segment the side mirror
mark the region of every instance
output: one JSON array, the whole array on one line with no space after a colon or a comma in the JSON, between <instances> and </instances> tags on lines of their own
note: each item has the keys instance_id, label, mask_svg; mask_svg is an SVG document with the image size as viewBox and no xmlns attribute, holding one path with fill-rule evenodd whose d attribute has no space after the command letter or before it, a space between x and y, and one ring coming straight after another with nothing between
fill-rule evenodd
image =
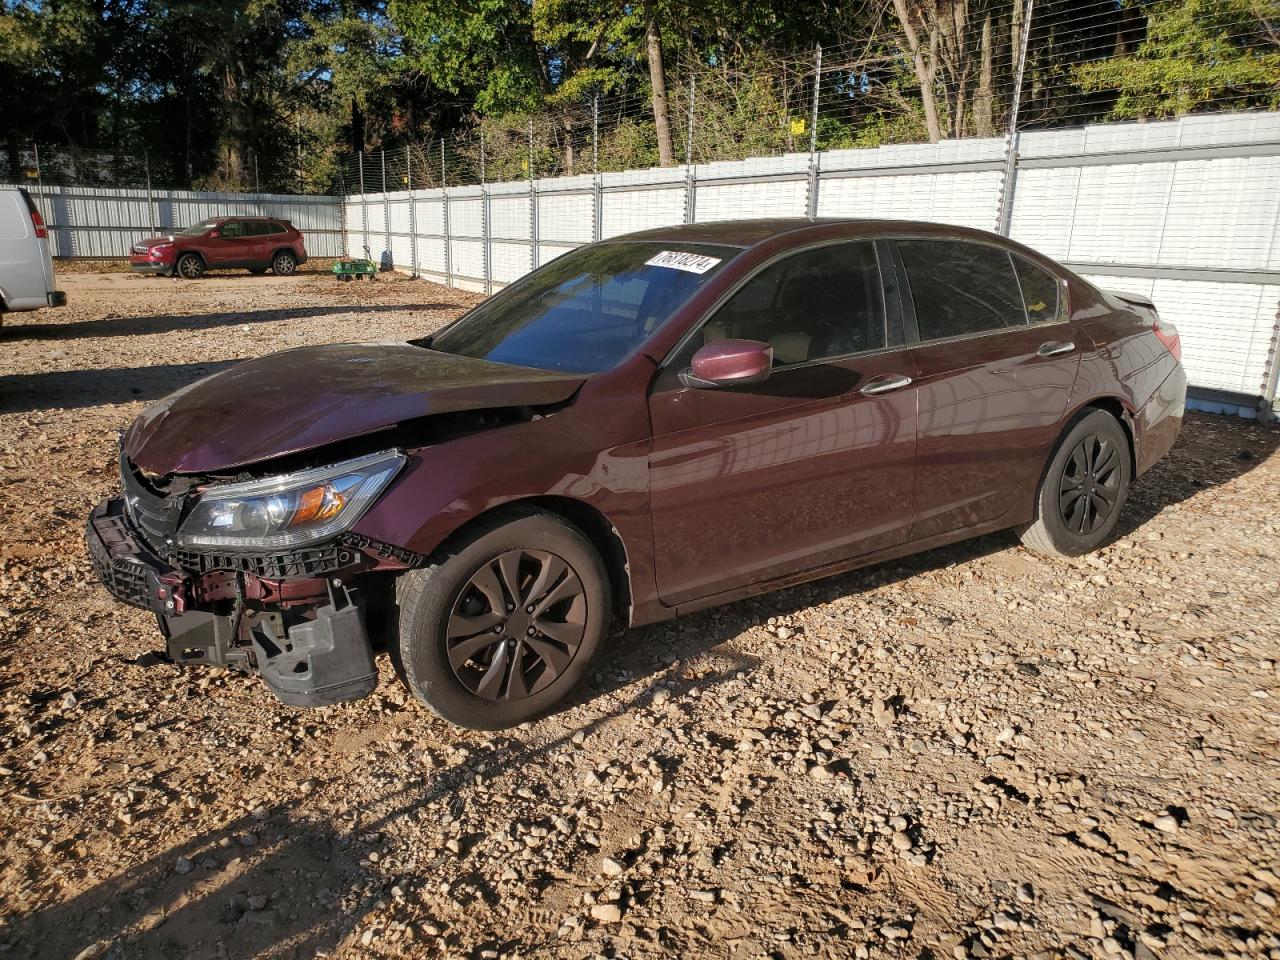
<instances>
[{"instance_id":1,"label":"side mirror","mask_svg":"<svg viewBox=\"0 0 1280 960\"><path fill-rule=\"evenodd\" d=\"M766 380L771 372L773 360L773 348L767 343L752 340L722 339L705 345L694 354L689 371L681 376L686 386L705 387L757 384Z\"/></svg>"},{"instance_id":2,"label":"side mirror","mask_svg":"<svg viewBox=\"0 0 1280 960\"><path fill-rule=\"evenodd\" d=\"M221 231L217 228L211 229L207 235L207 236L211 238L217 238L221 236Z\"/></svg>"}]
</instances>

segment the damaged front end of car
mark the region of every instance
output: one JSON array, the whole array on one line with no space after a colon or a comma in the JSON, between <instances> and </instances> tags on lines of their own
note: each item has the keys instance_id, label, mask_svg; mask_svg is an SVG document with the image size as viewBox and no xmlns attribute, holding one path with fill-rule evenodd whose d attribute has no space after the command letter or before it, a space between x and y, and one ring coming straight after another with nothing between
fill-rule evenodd
<instances>
[{"instance_id":1,"label":"damaged front end of car","mask_svg":"<svg viewBox=\"0 0 1280 960\"><path fill-rule=\"evenodd\" d=\"M406 465L408 458L402 449L384 450L335 463L264 475L152 477L137 468L122 449L120 457L122 496L104 501L92 512L85 532L89 554L103 586L121 602L155 612L174 663L219 665L259 675L280 701L295 706L318 706L365 697L377 685L368 618L384 608L391 578L380 574L404 571L422 560L411 552L352 533L351 528Z\"/></svg>"}]
</instances>

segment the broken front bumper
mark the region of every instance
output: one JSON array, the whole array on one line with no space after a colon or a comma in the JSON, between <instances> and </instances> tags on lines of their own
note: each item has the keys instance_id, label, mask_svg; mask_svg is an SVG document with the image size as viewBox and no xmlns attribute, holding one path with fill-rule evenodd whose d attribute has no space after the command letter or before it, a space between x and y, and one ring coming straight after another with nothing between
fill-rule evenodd
<instances>
[{"instance_id":1,"label":"broken front bumper","mask_svg":"<svg viewBox=\"0 0 1280 960\"><path fill-rule=\"evenodd\" d=\"M340 581L315 581L323 592L313 603L290 602L287 612L268 603L249 606L244 597L242 574L223 572L203 575L202 582L159 557L128 520L123 499L106 500L92 512L86 530L86 545L97 575L108 591L121 602L156 612L173 662L216 664L258 674L280 701L295 706L318 706L365 697L376 686L376 672L363 612ZM228 583L239 583L234 597L208 601L198 587L217 577L214 590Z\"/></svg>"}]
</instances>

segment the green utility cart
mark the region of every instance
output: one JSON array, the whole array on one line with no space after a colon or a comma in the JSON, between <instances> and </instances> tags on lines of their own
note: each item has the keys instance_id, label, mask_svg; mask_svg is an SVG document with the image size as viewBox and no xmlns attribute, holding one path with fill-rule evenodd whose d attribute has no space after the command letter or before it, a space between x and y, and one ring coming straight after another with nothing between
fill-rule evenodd
<instances>
[{"instance_id":1,"label":"green utility cart","mask_svg":"<svg viewBox=\"0 0 1280 960\"><path fill-rule=\"evenodd\" d=\"M364 259L349 259L345 258L337 260L333 265L332 271L337 279L344 282L362 279L376 279L377 267L372 261Z\"/></svg>"}]
</instances>

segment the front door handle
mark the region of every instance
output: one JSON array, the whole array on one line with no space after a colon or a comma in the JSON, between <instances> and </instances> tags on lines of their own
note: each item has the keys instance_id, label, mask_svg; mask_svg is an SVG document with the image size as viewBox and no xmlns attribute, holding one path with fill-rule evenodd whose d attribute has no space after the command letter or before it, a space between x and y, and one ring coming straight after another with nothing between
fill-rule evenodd
<instances>
[{"instance_id":1,"label":"front door handle","mask_svg":"<svg viewBox=\"0 0 1280 960\"><path fill-rule=\"evenodd\" d=\"M1042 344L1037 351L1037 355L1044 358L1057 356L1072 353L1075 349L1075 344L1071 342L1049 341Z\"/></svg>"},{"instance_id":2,"label":"front door handle","mask_svg":"<svg viewBox=\"0 0 1280 960\"><path fill-rule=\"evenodd\" d=\"M897 374L890 374L877 377L871 380L860 389L860 393L866 396L874 396L891 392L904 388L912 383L912 378Z\"/></svg>"}]
</instances>

